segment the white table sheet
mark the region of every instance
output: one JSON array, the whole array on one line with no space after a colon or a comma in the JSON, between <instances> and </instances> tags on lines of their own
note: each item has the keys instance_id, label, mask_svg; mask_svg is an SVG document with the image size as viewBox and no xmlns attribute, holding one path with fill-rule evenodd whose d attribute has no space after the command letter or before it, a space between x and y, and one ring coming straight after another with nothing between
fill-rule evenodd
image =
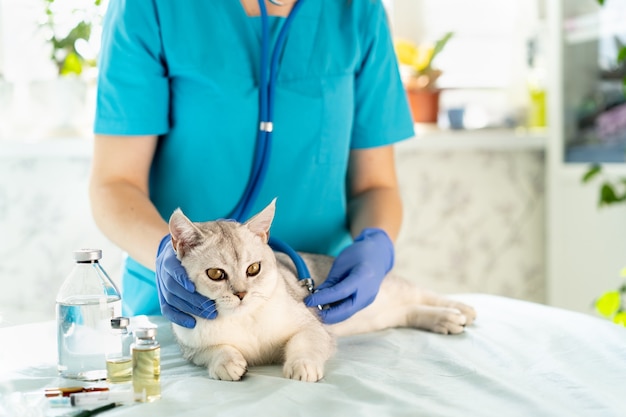
<instances>
[{"instance_id":1,"label":"white table sheet","mask_svg":"<svg viewBox=\"0 0 626 417\"><path fill-rule=\"evenodd\" d=\"M328 362L325 379L317 383L304 383L283 379L279 366L252 367L242 382L225 382L209 380L204 369L188 364L181 357L168 324L161 318L151 318L159 327L159 340L162 345L162 399L153 403L120 407L99 415L106 417L136 416L229 416L490 416L611 417L626 416L626 329L594 317L541 305L490 295L466 294L455 297L476 307L478 320L461 335L445 336L408 329L397 329L339 339L337 354ZM56 371L56 335L53 321L0 329L0 416L52 416L68 410L46 409L43 388L72 383L58 377Z\"/></svg>"}]
</instances>

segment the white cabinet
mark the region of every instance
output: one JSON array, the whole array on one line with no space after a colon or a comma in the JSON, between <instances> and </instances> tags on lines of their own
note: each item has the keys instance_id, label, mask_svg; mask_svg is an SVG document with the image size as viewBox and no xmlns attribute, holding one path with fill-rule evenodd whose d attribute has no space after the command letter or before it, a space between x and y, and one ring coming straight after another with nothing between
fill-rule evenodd
<instances>
[{"instance_id":1,"label":"white cabinet","mask_svg":"<svg viewBox=\"0 0 626 417\"><path fill-rule=\"evenodd\" d=\"M626 264L626 205L598 209L599 183L582 184L581 178L592 162L608 163L605 169L609 175L626 175L624 144L626 128L610 131L602 117L608 114L610 108L619 105L619 82L611 78L610 59L615 63L616 52L611 55L617 37L626 42L626 3L620 0L607 0L603 9L593 0L549 0L547 4L548 33L550 66L549 103L549 135L547 176L548 196L547 234L548 266L547 300L549 304L585 312L591 312L593 300L603 291L617 287L620 282L619 272Z\"/></svg>"}]
</instances>

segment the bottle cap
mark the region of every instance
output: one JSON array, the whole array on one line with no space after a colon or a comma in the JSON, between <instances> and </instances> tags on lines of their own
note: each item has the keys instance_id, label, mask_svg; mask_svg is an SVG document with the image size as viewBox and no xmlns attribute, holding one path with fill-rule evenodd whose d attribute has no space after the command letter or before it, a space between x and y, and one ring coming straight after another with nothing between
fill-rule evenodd
<instances>
[{"instance_id":1,"label":"bottle cap","mask_svg":"<svg viewBox=\"0 0 626 417\"><path fill-rule=\"evenodd\" d=\"M78 249L73 252L74 257L75 261L80 262L85 262L96 261L102 258L102 250L98 249Z\"/></svg>"},{"instance_id":2,"label":"bottle cap","mask_svg":"<svg viewBox=\"0 0 626 417\"><path fill-rule=\"evenodd\" d=\"M110 322L113 329L122 329L127 327L131 323L130 322L129 318L125 317L113 317L115 318L111 318Z\"/></svg>"},{"instance_id":3,"label":"bottle cap","mask_svg":"<svg viewBox=\"0 0 626 417\"><path fill-rule=\"evenodd\" d=\"M155 338L157 334L157 329L155 328L139 328L141 329L136 329L134 332L136 338L140 339L144 339Z\"/></svg>"}]
</instances>

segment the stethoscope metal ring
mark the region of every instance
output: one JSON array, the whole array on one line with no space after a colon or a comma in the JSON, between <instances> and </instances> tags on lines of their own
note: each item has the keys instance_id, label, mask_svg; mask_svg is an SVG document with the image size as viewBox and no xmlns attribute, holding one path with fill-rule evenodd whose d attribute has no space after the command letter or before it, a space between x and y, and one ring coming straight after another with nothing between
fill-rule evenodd
<instances>
[{"instance_id":1,"label":"stethoscope metal ring","mask_svg":"<svg viewBox=\"0 0 626 417\"><path fill-rule=\"evenodd\" d=\"M269 0L270 2L271 3L278 6L284 6L284 3L278 0Z\"/></svg>"}]
</instances>

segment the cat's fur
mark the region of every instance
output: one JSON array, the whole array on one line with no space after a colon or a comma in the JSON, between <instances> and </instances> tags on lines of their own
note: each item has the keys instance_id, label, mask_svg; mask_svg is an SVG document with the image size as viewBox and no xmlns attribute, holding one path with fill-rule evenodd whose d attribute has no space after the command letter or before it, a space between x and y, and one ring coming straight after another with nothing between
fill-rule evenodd
<instances>
[{"instance_id":1,"label":"cat's fur","mask_svg":"<svg viewBox=\"0 0 626 417\"><path fill-rule=\"evenodd\" d=\"M308 295L308 290L298 282L291 261L282 254L275 254L267 244L270 226L274 216L275 206L274 201L262 211L244 224L231 221L216 221L193 224L178 208L169 219L173 248L198 292L214 300L218 315L212 320L197 318L196 328L190 329L173 324L173 329L185 358L198 365L207 367L211 378L225 380L240 380L250 366L282 362L285 377L306 381L317 381L323 377L325 363L334 352L334 337L374 331L394 327L411 327L446 334L462 333L465 326L472 323L476 315L474 309L466 305L423 290L391 273L387 275L374 302L344 322L329 326L322 324L317 315L317 308L307 308L302 300ZM326 256L302 254L317 285L321 284L326 277L334 259ZM227 278L217 281L209 278L209 269L215 278L222 270ZM254 277L254 264L260 262L260 271Z\"/></svg>"}]
</instances>

